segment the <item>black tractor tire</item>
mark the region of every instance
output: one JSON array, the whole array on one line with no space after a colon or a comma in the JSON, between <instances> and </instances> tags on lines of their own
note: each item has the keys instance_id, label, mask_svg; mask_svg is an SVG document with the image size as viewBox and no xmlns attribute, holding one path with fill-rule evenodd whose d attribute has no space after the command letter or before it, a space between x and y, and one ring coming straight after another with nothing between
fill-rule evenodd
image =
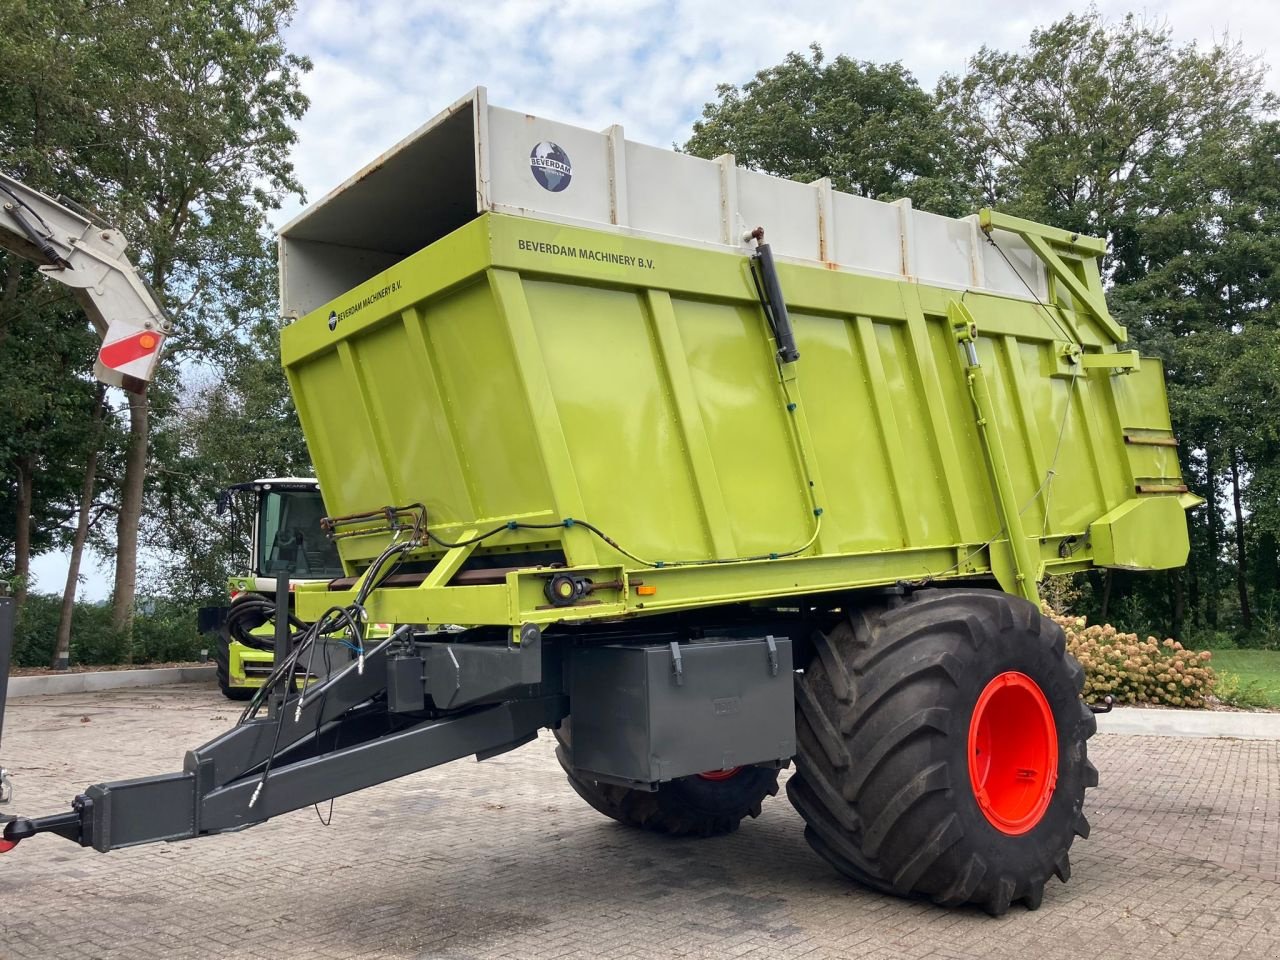
<instances>
[{"instance_id":1,"label":"black tractor tire","mask_svg":"<svg viewBox=\"0 0 1280 960\"><path fill-rule=\"evenodd\" d=\"M256 691L252 688L230 686L229 662L230 658L229 649L229 638L225 628L217 633L214 639L213 650L218 685L224 697L233 701L246 701L252 698Z\"/></svg>"},{"instance_id":2,"label":"black tractor tire","mask_svg":"<svg viewBox=\"0 0 1280 960\"><path fill-rule=\"evenodd\" d=\"M1086 740L1097 730L1095 717L1079 698L1084 676L1081 666L1066 652L1063 631L1027 600L992 590L931 588L883 606L856 611L826 634L814 637L815 655L797 679L797 772L788 782L788 797L806 822L805 839L840 872L872 888L900 895L926 897L943 906L978 905L997 917L1018 901L1036 910L1051 876L1066 882L1070 874L1069 850L1076 835L1087 838L1090 827L1082 811L1085 789L1097 785L1097 771L1087 758ZM1056 783L1049 771L1015 775L1043 777L1037 792L1043 813L1028 813L1021 833L1000 828L983 810L970 771L970 727L981 697L997 677L1013 671L1037 685L1052 716L1057 752ZM1044 753L1055 739L1045 722L1039 726Z\"/></svg>"},{"instance_id":3,"label":"black tractor tire","mask_svg":"<svg viewBox=\"0 0 1280 960\"><path fill-rule=\"evenodd\" d=\"M728 778L711 780L700 776L686 777L662 783L655 793L597 781L571 768L563 743L557 750L557 756L574 791L598 812L625 825L674 836L709 837L734 832L745 817L759 817L764 799L779 793L778 769L746 765Z\"/></svg>"}]
</instances>

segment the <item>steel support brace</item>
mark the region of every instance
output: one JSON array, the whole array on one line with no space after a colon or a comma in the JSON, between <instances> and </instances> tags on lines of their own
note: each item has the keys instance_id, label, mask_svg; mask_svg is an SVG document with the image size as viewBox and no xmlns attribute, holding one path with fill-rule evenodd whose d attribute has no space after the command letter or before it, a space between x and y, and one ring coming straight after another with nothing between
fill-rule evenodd
<instances>
[{"instance_id":1,"label":"steel support brace","mask_svg":"<svg viewBox=\"0 0 1280 960\"><path fill-rule=\"evenodd\" d=\"M948 316L965 356L965 375L975 410L977 427L991 479L997 508L1010 552L1015 583L1005 588L1039 605L1037 584L1040 574L1039 560L1028 543L1022 521L1022 509L1018 504L989 386L977 355L977 328L971 313L959 301L952 301L948 308Z\"/></svg>"},{"instance_id":2,"label":"steel support brace","mask_svg":"<svg viewBox=\"0 0 1280 960\"><path fill-rule=\"evenodd\" d=\"M275 767L257 804L251 810L248 804L259 778L250 776L212 791L202 798L199 828L202 833L241 828L277 815L471 755L481 754L490 757L528 742L541 727L554 725L567 714L567 699L555 697L510 701L444 719L424 721L399 732L382 736L361 744Z\"/></svg>"}]
</instances>

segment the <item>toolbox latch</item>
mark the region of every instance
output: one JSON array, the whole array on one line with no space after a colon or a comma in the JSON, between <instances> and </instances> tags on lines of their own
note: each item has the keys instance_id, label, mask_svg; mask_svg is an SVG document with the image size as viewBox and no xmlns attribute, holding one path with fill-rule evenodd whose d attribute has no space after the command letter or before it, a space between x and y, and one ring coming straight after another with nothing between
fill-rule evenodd
<instances>
[{"instance_id":1,"label":"toolbox latch","mask_svg":"<svg viewBox=\"0 0 1280 960\"><path fill-rule=\"evenodd\" d=\"M777 677L779 673L779 663L777 646L773 635L768 635L764 638L767 645L767 652L770 676Z\"/></svg>"},{"instance_id":2,"label":"toolbox latch","mask_svg":"<svg viewBox=\"0 0 1280 960\"><path fill-rule=\"evenodd\" d=\"M672 671L675 682L677 686L683 686L684 682L684 676L683 661L678 642L673 641L669 644L672 660Z\"/></svg>"}]
</instances>

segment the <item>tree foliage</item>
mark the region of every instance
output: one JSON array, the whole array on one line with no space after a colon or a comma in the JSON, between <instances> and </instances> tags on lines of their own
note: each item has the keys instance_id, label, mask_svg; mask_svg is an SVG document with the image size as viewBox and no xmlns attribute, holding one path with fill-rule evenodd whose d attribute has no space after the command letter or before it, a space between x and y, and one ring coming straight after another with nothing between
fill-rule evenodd
<instances>
[{"instance_id":1,"label":"tree foliage","mask_svg":"<svg viewBox=\"0 0 1280 960\"><path fill-rule=\"evenodd\" d=\"M973 199L963 162L935 101L900 63L876 64L839 56L828 62L816 43L807 56L791 52L780 65L761 71L740 87L725 83L717 89L718 101L707 104L683 150L706 158L730 152L739 164L805 182L829 176L836 190L885 201L910 196L917 205L940 213L969 212Z\"/></svg>"},{"instance_id":2,"label":"tree foliage","mask_svg":"<svg viewBox=\"0 0 1280 960\"><path fill-rule=\"evenodd\" d=\"M944 77L937 88L942 107L978 172L984 201L1017 214L1108 239L1110 249L1105 265L1113 308L1139 347L1165 360L1173 419L1189 484L1209 502L1192 516L1193 551L1189 568L1166 577L1124 577L1115 591L1095 576L1094 615L1126 602L1135 629L1252 631L1251 597L1276 595L1274 539L1265 540L1276 508L1265 479L1276 474L1280 404L1276 301L1278 216L1276 102L1265 90L1263 65L1236 44L1175 46L1168 27L1131 16L1109 23L1093 9L1034 31L1024 51L979 50L962 76ZM1269 549L1250 576L1250 556Z\"/></svg>"},{"instance_id":3,"label":"tree foliage","mask_svg":"<svg viewBox=\"0 0 1280 960\"><path fill-rule=\"evenodd\" d=\"M1146 632L1233 632L1265 640L1267 610L1280 622L1280 439L1280 312L1280 142L1275 99L1266 92L1264 66L1237 44L1176 45L1167 26L1131 16L1111 22L1092 9L1033 31L1025 48L1013 52L981 47L959 75L944 76L931 96L902 67L794 54L740 86L724 85L706 109L685 148L704 156L730 151L748 165L803 181L829 175L838 189L884 199L905 196L943 213L969 213L980 204L1109 240L1104 272L1113 309L1138 347L1165 360L1174 423L1188 484L1209 502L1193 514L1190 567L1166 576L1095 575L1080 605L1082 614L1127 618L1127 627Z\"/></svg>"},{"instance_id":4,"label":"tree foliage","mask_svg":"<svg viewBox=\"0 0 1280 960\"><path fill-rule=\"evenodd\" d=\"M307 107L299 79L311 64L287 50L281 37L294 8L294 0L16 0L0 9L0 166L49 193L65 193L95 208L131 240L130 254L175 320L160 372L145 398L127 398L129 443L123 457L106 463L104 490L117 521L114 533L99 527L92 542L116 555L115 623L126 627L133 611L137 540L163 544L171 532L145 504L175 471L165 460L175 449L165 438L178 427L185 404L198 402L206 382L233 375L237 364L252 354L253 327L276 315L273 252L266 215L290 195L301 194L288 154L296 138L292 126ZM91 400L86 373L96 345L80 317L63 316L69 334L84 334L67 372L36 376L27 357L3 339L17 314L0 306L0 365L13 364L26 371L3 401L38 413L42 397L60 409L76 398L85 425ZM38 477L39 497L64 503L78 481L55 491L51 474ZM17 421L0 424L0 452L18 448ZM256 376L276 382L278 401L284 395L282 372L258 367ZM87 460L62 451L56 458L70 468ZM40 342L32 326L23 330L23 344ZM203 523L203 506L184 525ZM292 416L285 402L277 415ZM19 300L32 302L25 287Z\"/></svg>"},{"instance_id":5,"label":"tree foliage","mask_svg":"<svg viewBox=\"0 0 1280 960\"><path fill-rule=\"evenodd\" d=\"M210 603L225 598L226 580L231 575L244 572L247 558L247 530L237 528L229 518L215 518L213 508L218 492L232 484L269 476L308 476L313 470L280 366L278 322L263 319L230 348L235 354L215 373L189 389L182 402L165 411L155 441L158 462L165 464L148 499L149 526L147 544L159 562L154 574L157 587L179 600Z\"/></svg>"}]
</instances>

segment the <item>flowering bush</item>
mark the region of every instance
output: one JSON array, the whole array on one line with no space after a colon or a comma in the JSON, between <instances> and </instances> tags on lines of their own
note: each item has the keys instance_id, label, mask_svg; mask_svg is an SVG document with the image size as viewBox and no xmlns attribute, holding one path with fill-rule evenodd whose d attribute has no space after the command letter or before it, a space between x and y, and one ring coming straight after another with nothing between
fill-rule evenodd
<instances>
[{"instance_id":1,"label":"flowering bush","mask_svg":"<svg viewBox=\"0 0 1280 960\"><path fill-rule=\"evenodd\" d=\"M1136 634L1119 632L1111 625L1088 625L1084 617L1059 616L1046 606L1045 613L1061 626L1066 634L1068 651L1084 666L1086 677L1083 689L1084 701L1093 703L1110 694L1117 703L1146 703L1185 707L1204 707L1206 698L1214 689L1216 678L1210 663L1211 653L1186 650L1180 642L1171 639L1159 640L1152 636L1141 641Z\"/></svg>"}]
</instances>

